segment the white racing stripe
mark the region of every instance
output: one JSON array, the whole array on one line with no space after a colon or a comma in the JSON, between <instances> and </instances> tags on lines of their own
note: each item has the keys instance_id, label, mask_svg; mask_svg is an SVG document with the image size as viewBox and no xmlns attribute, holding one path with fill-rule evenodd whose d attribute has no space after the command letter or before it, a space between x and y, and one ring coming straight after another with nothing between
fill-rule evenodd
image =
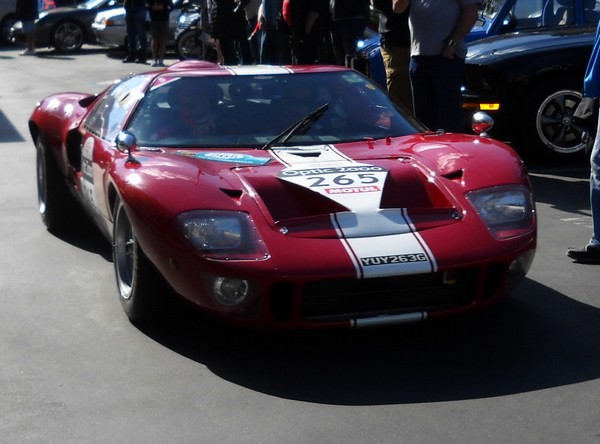
<instances>
[{"instance_id":1,"label":"white racing stripe","mask_svg":"<svg viewBox=\"0 0 600 444\"><path fill-rule=\"evenodd\" d=\"M416 231L405 209L379 209L387 174L387 170L379 166L356 162L350 159L331 146L287 148L273 151L274 157L287 166L277 175L281 179L309 189L326 197L346 207L349 211L331 214L331 220L356 270L358 278L367 278L424 273L430 273L437 268L430 250Z\"/></svg>"}]
</instances>

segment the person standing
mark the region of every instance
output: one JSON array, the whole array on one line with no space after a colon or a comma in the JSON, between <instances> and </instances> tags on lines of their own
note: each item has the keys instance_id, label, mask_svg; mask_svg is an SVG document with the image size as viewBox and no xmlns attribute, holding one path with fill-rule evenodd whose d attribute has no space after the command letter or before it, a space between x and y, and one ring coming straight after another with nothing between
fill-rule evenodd
<instances>
[{"instance_id":1,"label":"person standing","mask_svg":"<svg viewBox=\"0 0 600 444\"><path fill-rule=\"evenodd\" d=\"M245 12L247 24L247 30L246 32L251 52L253 63L258 63L260 59L260 46L258 28L257 24L258 20L259 9L261 5L261 0L241 0L240 3Z\"/></svg>"},{"instance_id":2,"label":"person standing","mask_svg":"<svg viewBox=\"0 0 600 444\"><path fill-rule=\"evenodd\" d=\"M330 4L331 28L331 40L336 64L344 66L346 62L347 55L355 53L358 41L364 37L364 32L367 26L370 14L369 0L329 0Z\"/></svg>"},{"instance_id":3,"label":"person standing","mask_svg":"<svg viewBox=\"0 0 600 444\"><path fill-rule=\"evenodd\" d=\"M289 38L289 31L282 15L282 6L283 0L262 0L261 8L261 12L258 23L261 33L260 63L265 64L285 65L291 63L291 52Z\"/></svg>"},{"instance_id":4,"label":"person standing","mask_svg":"<svg viewBox=\"0 0 600 444\"><path fill-rule=\"evenodd\" d=\"M283 16L290 30L290 39L293 60L292 63L297 64L311 64L318 63L322 33L322 26L323 18L326 14L327 6L326 0L283 0Z\"/></svg>"},{"instance_id":5,"label":"person standing","mask_svg":"<svg viewBox=\"0 0 600 444\"><path fill-rule=\"evenodd\" d=\"M594 142L591 152L590 161L591 170L590 175L590 205L592 217L592 235L587 244L581 248L568 248L566 252L567 256L581 263L600 264L600 120L599 120ZM583 83L583 98L572 116L584 120L591 118L598 107L598 101L600 97L600 23L596 31L596 35L591 55L587 67Z\"/></svg>"},{"instance_id":6,"label":"person standing","mask_svg":"<svg viewBox=\"0 0 600 444\"><path fill-rule=\"evenodd\" d=\"M399 14L392 11L392 0L371 0L372 4L379 15L380 50L382 57L386 75L386 84L388 93L408 110L413 112L412 99L412 93L409 74L410 52L410 33L408 20L409 16L409 8Z\"/></svg>"},{"instance_id":7,"label":"person standing","mask_svg":"<svg viewBox=\"0 0 600 444\"><path fill-rule=\"evenodd\" d=\"M164 67L164 58L166 50L166 43L169 31L169 24L170 12L173 7L172 0L147 0L145 5L149 13L150 19L151 47L153 61L151 66L156 67Z\"/></svg>"},{"instance_id":8,"label":"person standing","mask_svg":"<svg viewBox=\"0 0 600 444\"><path fill-rule=\"evenodd\" d=\"M126 30L128 45L128 53L126 57L123 61L125 63L131 63L133 62L145 64L147 57L146 15L147 11L145 4L145 0L124 0Z\"/></svg>"},{"instance_id":9,"label":"person standing","mask_svg":"<svg viewBox=\"0 0 600 444\"><path fill-rule=\"evenodd\" d=\"M239 19L240 15L239 13L240 9L239 4L234 0L210 0L208 6L212 36L215 40L215 44L217 51L217 61L222 65L237 65L240 60L237 43L239 39L239 35L246 32L246 25L241 23Z\"/></svg>"},{"instance_id":10,"label":"person standing","mask_svg":"<svg viewBox=\"0 0 600 444\"><path fill-rule=\"evenodd\" d=\"M478 0L393 0L393 11L402 14L410 5L409 18L409 25L411 33L411 55L409 71L413 96L414 115L432 130L442 129L451 132L464 132L464 121L460 88L462 80L467 49L464 40L476 21L478 10Z\"/></svg>"},{"instance_id":11,"label":"person standing","mask_svg":"<svg viewBox=\"0 0 600 444\"><path fill-rule=\"evenodd\" d=\"M38 0L17 0L16 7L16 16L22 23L23 31L25 35L26 45L26 49L20 53L20 55L27 56L37 55L35 46L36 38L36 33L35 20L37 20L39 14L38 5Z\"/></svg>"}]
</instances>

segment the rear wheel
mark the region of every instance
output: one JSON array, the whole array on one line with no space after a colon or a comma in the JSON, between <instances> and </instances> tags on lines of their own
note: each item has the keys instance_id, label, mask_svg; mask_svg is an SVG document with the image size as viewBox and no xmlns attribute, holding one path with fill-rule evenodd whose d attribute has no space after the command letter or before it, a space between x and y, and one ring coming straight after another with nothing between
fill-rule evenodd
<instances>
[{"instance_id":1,"label":"rear wheel","mask_svg":"<svg viewBox=\"0 0 600 444\"><path fill-rule=\"evenodd\" d=\"M85 33L80 24L72 21L65 21L58 24L54 29L52 33L52 42L55 49L61 52L74 52L79 50L83 45Z\"/></svg>"},{"instance_id":2,"label":"rear wheel","mask_svg":"<svg viewBox=\"0 0 600 444\"><path fill-rule=\"evenodd\" d=\"M161 310L164 286L156 271L142 250L140 246L133 227L121 201L118 199L114 206L113 247L113 259L119 295L122 307L127 316L132 323L144 324L156 321Z\"/></svg>"},{"instance_id":3,"label":"rear wheel","mask_svg":"<svg viewBox=\"0 0 600 444\"><path fill-rule=\"evenodd\" d=\"M582 135L586 128L572 116L581 99L580 82L573 79L563 78L544 82L536 87L528 97L523 108L523 113L521 117L520 131L523 151L537 160L549 160L570 159L579 157L583 151L585 146L582 140Z\"/></svg>"},{"instance_id":4,"label":"rear wheel","mask_svg":"<svg viewBox=\"0 0 600 444\"><path fill-rule=\"evenodd\" d=\"M41 135L36 139L36 168L38 203L38 208L43 222L49 231L58 232L63 231L70 228L75 215L79 216L80 210L70 193L56 162L49 148L45 143Z\"/></svg>"},{"instance_id":5,"label":"rear wheel","mask_svg":"<svg viewBox=\"0 0 600 444\"><path fill-rule=\"evenodd\" d=\"M215 49L206 44L198 35L198 31L194 29L186 30L178 36L175 43L175 49L177 57L181 60L200 60L215 61L216 59Z\"/></svg>"}]
</instances>

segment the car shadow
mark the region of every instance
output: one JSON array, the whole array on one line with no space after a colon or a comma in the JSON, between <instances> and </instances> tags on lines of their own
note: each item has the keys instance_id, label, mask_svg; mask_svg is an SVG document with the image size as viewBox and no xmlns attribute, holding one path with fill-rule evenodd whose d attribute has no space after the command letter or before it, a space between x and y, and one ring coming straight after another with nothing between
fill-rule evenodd
<instances>
[{"instance_id":1,"label":"car shadow","mask_svg":"<svg viewBox=\"0 0 600 444\"><path fill-rule=\"evenodd\" d=\"M76 211L73 216L70 226L65 229L58 231L50 231L50 234L63 241L77 248L100 256L108 262L112 262L112 248L108 240L99 230L86 215L82 214L81 211Z\"/></svg>"},{"instance_id":2,"label":"car shadow","mask_svg":"<svg viewBox=\"0 0 600 444\"><path fill-rule=\"evenodd\" d=\"M471 316L375 330L278 333L245 331L215 323L188 309L177 310L163 326L141 329L148 336L169 349L205 366L217 376L244 387L273 396L307 402L340 405L378 405L452 401L509 395L592 380L600 377L600 310L578 302L536 282L527 279L509 298L490 310Z\"/></svg>"}]
</instances>

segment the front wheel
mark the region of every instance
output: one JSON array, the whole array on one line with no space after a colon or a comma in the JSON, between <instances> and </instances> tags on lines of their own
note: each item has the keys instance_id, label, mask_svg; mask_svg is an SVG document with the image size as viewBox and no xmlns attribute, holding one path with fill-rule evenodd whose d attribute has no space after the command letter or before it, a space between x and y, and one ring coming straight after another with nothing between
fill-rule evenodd
<instances>
[{"instance_id":1,"label":"front wheel","mask_svg":"<svg viewBox=\"0 0 600 444\"><path fill-rule=\"evenodd\" d=\"M74 52L79 50L83 45L85 33L80 24L70 21L65 21L57 25L52 34L53 45L59 52Z\"/></svg>"},{"instance_id":2,"label":"front wheel","mask_svg":"<svg viewBox=\"0 0 600 444\"><path fill-rule=\"evenodd\" d=\"M113 242L113 260L118 290L122 307L127 316L132 323L150 323L156 321L161 309L164 286L156 271L140 247L134 228L121 201L117 200L114 211Z\"/></svg>"},{"instance_id":3,"label":"front wheel","mask_svg":"<svg viewBox=\"0 0 600 444\"><path fill-rule=\"evenodd\" d=\"M582 96L578 82L567 79L556 79L543 83L535 88L525 103L522 113L520 133L524 151L537 160L548 160L571 159L580 156L585 147L582 136L586 129L580 122L573 118L573 114L581 100Z\"/></svg>"}]
</instances>

